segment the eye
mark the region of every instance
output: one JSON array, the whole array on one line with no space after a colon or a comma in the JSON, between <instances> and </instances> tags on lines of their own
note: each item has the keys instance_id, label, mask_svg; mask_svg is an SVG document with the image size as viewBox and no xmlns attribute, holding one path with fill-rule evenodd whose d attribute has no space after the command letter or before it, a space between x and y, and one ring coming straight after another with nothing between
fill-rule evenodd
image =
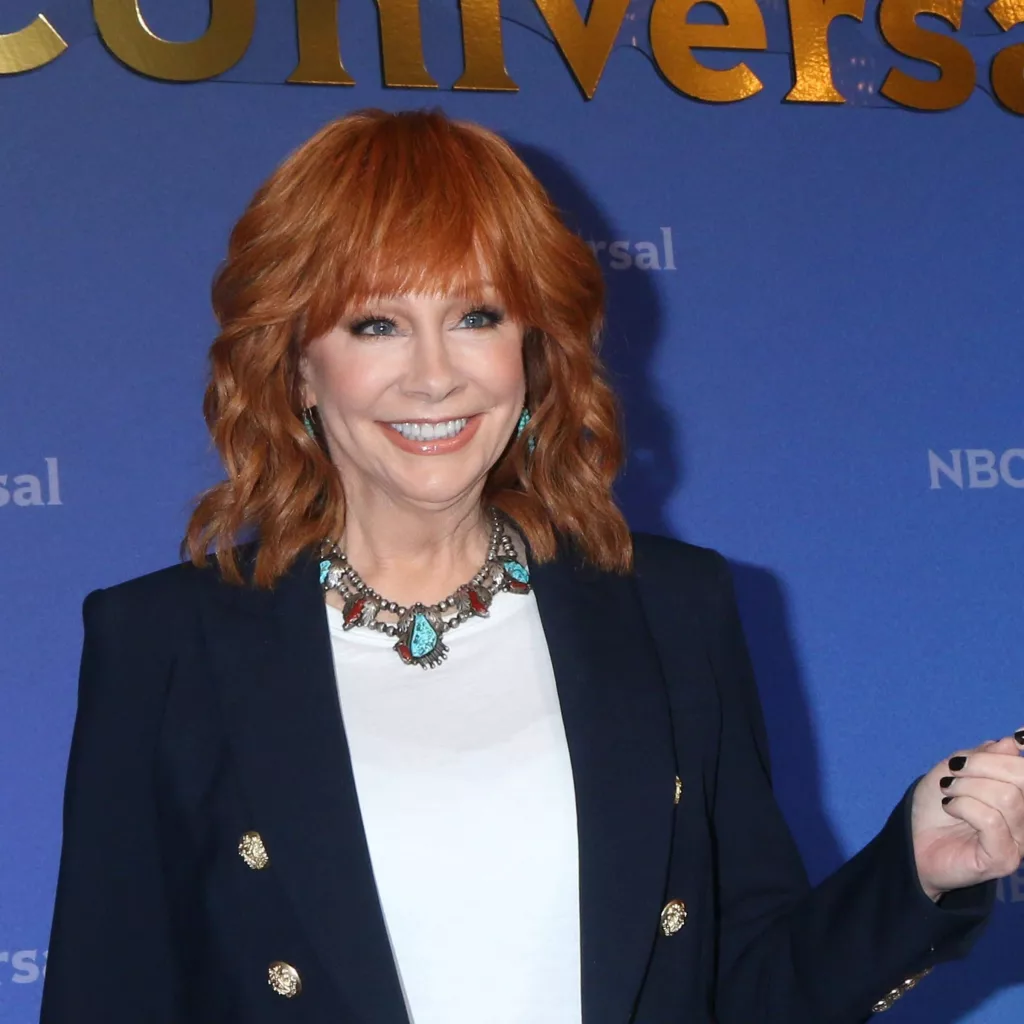
<instances>
[{"instance_id":1,"label":"eye","mask_svg":"<svg viewBox=\"0 0 1024 1024\"><path fill-rule=\"evenodd\" d=\"M394 334L398 328L395 320L389 317L380 317L366 316L353 321L349 326L349 331L354 335L382 337Z\"/></svg>"},{"instance_id":2,"label":"eye","mask_svg":"<svg viewBox=\"0 0 1024 1024\"><path fill-rule=\"evenodd\" d=\"M480 306L467 311L459 322L459 326L468 329L482 329L496 326L503 322L505 316L500 310L486 306Z\"/></svg>"}]
</instances>

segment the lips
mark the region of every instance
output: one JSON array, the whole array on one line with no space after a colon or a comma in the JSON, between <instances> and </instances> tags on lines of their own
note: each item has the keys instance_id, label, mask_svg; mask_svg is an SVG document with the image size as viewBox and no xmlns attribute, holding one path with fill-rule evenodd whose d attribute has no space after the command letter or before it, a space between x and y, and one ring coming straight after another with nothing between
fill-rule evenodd
<instances>
[{"instance_id":1,"label":"lips","mask_svg":"<svg viewBox=\"0 0 1024 1024\"><path fill-rule=\"evenodd\" d=\"M481 413L472 416L440 421L394 421L379 424L385 435L396 447L405 452L418 455L438 455L454 453L465 447L476 433L482 418ZM439 432L443 436L432 436Z\"/></svg>"}]
</instances>

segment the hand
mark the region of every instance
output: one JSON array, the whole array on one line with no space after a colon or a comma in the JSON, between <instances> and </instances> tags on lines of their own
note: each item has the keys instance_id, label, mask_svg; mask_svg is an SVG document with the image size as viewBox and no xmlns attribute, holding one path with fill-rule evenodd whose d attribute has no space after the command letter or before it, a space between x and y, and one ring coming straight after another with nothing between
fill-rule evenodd
<instances>
[{"instance_id":1,"label":"hand","mask_svg":"<svg viewBox=\"0 0 1024 1024\"><path fill-rule=\"evenodd\" d=\"M971 750L964 750L936 766L920 780L913 795L912 826L915 861L923 889L935 901L945 892L1012 874L1021 866L1024 849L1024 757L1024 728L1013 736L987 742Z\"/></svg>"}]
</instances>

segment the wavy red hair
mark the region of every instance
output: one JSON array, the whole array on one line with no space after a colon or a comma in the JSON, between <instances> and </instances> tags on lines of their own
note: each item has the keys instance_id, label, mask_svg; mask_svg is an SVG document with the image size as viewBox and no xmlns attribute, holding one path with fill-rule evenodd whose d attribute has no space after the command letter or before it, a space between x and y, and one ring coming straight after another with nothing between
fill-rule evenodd
<instances>
[{"instance_id":1,"label":"wavy red hair","mask_svg":"<svg viewBox=\"0 0 1024 1024\"><path fill-rule=\"evenodd\" d=\"M495 284L511 318L525 326L523 355L531 422L522 437L512 440L488 476L484 498L507 512L522 529L538 562L554 557L559 533L572 541L588 561L608 570L626 571L632 562L631 534L610 493L622 459L617 406L598 356L605 288L596 259L584 241L566 227L540 183L503 139L477 124L451 120L440 111L385 112L367 109L331 122L290 156L259 189L231 233L226 259L214 279L212 298L220 329L210 351L211 377L204 399L205 418L226 470L226 479L199 497L182 546L195 564L204 564L212 547L225 577L241 582L234 546L242 534L254 531L260 540L253 582L270 587L304 549L344 529L342 484L324 448L306 434L301 419L299 360L303 347L332 328L348 311L379 297L410 292L468 294L480 285L483 273Z\"/></svg>"}]
</instances>

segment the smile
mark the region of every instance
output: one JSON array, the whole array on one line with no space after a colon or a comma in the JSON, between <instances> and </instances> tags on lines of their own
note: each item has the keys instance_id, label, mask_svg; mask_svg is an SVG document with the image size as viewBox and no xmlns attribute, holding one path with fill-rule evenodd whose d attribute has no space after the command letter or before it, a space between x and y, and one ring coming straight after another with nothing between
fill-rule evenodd
<instances>
[{"instance_id":1,"label":"smile","mask_svg":"<svg viewBox=\"0 0 1024 1024\"><path fill-rule=\"evenodd\" d=\"M471 416L436 422L420 421L378 421L379 427L390 442L401 451L417 456L444 456L461 451L471 442L485 417L480 413Z\"/></svg>"},{"instance_id":2,"label":"smile","mask_svg":"<svg viewBox=\"0 0 1024 1024\"><path fill-rule=\"evenodd\" d=\"M468 422L467 417L434 423L424 422L392 422L387 425L406 439L412 441L432 441L453 438L460 434L465 428Z\"/></svg>"}]
</instances>

